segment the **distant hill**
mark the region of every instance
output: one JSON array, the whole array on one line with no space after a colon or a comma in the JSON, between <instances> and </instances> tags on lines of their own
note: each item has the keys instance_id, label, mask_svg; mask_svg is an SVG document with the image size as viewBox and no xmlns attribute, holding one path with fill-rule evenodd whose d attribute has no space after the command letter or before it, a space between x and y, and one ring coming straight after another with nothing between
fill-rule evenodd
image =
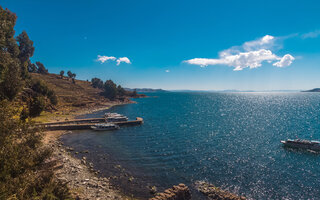
<instances>
[{"instance_id":1,"label":"distant hill","mask_svg":"<svg viewBox=\"0 0 320 200\"><path fill-rule=\"evenodd\" d=\"M166 91L162 89L158 89L146 88L132 88L134 89L130 88L125 88L125 90L130 91L132 91L136 90L136 91L141 93L142 92L164 92Z\"/></svg>"},{"instance_id":2,"label":"distant hill","mask_svg":"<svg viewBox=\"0 0 320 200\"><path fill-rule=\"evenodd\" d=\"M314 88L314 89L303 91L301 92L320 92L320 88Z\"/></svg>"},{"instance_id":3,"label":"distant hill","mask_svg":"<svg viewBox=\"0 0 320 200\"><path fill-rule=\"evenodd\" d=\"M290 92L301 92L298 90L171 90L169 91L176 92L201 92L199 93L203 92L207 92L224 93L242 93L265 92L287 92L285 93Z\"/></svg>"}]
</instances>

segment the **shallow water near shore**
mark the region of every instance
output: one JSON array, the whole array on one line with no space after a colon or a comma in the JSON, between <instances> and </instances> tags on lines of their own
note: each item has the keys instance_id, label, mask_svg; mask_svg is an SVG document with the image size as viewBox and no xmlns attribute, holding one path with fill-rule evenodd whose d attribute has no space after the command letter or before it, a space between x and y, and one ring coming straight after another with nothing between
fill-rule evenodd
<instances>
[{"instance_id":1,"label":"shallow water near shore","mask_svg":"<svg viewBox=\"0 0 320 200\"><path fill-rule=\"evenodd\" d=\"M312 153L293 150L283 148L280 141L289 138L300 138L320 140L320 93L314 93L183 93L170 92L166 93L148 93L155 98L136 99L137 103L113 107L107 112L116 112L126 115L131 119L142 117L145 123L141 126L123 127L119 130L110 132L81 131L62 136L61 139L65 145L73 147L77 151L89 150L89 153L78 153L78 157L86 156L104 176L120 176L120 179L114 179L115 183L119 184L125 193L144 198L150 197L147 185L156 185L160 191L171 186L183 182L191 188L195 199L206 199L202 195L194 191L194 182L200 180L205 180L217 186L253 199L315 199L320 198L320 155ZM106 111L99 111L82 117L100 117Z\"/></svg>"}]
</instances>

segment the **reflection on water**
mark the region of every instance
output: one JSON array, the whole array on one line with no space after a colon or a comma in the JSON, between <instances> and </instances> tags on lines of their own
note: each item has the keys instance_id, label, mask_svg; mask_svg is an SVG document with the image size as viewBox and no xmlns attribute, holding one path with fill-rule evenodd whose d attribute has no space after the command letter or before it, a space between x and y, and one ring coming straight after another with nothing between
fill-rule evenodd
<instances>
[{"instance_id":1,"label":"reflection on water","mask_svg":"<svg viewBox=\"0 0 320 200\"><path fill-rule=\"evenodd\" d=\"M146 185L156 185L160 190L181 182L185 183L192 188L195 181L200 180L206 180L218 186L254 199L300 199L317 198L320 194L320 158L317 154L288 150L281 147L280 140L299 137L309 139L320 139L320 125L319 121L320 109L320 95L315 93L174 93L151 93L159 98L151 98L137 99L138 103L111 108L110 112L118 112L128 116L133 119L138 116L143 117L146 122L141 126L125 127L113 132L99 132L85 131L63 136L62 140L67 145L73 146L77 151L89 149L89 158L105 176L121 175L120 180L114 180L125 187L125 192L144 197L149 196ZM104 112L93 113L85 117L101 116ZM203 197L193 191L197 199ZM130 182L127 178L131 176L135 177Z\"/></svg>"}]
</instances>

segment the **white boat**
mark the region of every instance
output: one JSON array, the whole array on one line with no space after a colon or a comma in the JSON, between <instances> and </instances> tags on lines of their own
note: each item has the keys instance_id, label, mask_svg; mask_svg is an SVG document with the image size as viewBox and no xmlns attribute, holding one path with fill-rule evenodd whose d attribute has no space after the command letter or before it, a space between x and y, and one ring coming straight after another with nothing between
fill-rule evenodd
<instances>
[{"instance_id":1,"label":"white boat","mask_svg":"<svg viewBox=\"0 0 320 200\"><path fill-rule=\"evenodd\" d=\"M291 140L293 139L289 139L285 141L281 141L282 144L287 147L296 148L305 149L307 150L320 151L320 143L319 141L311 140L305 140L299 139Z\"/></svg>"},{"instance_id":2,"label":"white boat","mask_svg":"<svg viewBox=\"0 0 320 200\"><path fill-rule=\"evenodd\" d=\"M116 130L120 128L118 125L111 123L103 123L99 124L95 124L94 126L91 126L91 129L98 131L105 131L112 130Z\"/></svg>"},{"instance_id":3,"label":"white boat","mask_svg":"<svg viewBox=\"0 0 320 200\"><path fill-rule=\"evenodd\" d=\"M125 116L117 113L105 113L105 120L108 122L117 122L128 121L128 117Z\"/></svg>"},{"instance_id":4,"label":"white boat","mask_svg":"<svg viewBox=\"0 0 320 200\"><path fill-rule=\"evenodd\" d=\"M121 116L117 117L107 117L106 120L108 122L115 122L128 121L128 118L124 116Z\"/></svg>"},{"instance_id":5,"label":"white boat","mask_svg":"<svg viewBox=\"0 0 320 200\"><path fill-rule=\"evenodd\" d=\"M124 116L124 115L117 113L113 113L107 112L109 113L105 113L105 117L120 117Z\"/></svg>"}]
</instances>

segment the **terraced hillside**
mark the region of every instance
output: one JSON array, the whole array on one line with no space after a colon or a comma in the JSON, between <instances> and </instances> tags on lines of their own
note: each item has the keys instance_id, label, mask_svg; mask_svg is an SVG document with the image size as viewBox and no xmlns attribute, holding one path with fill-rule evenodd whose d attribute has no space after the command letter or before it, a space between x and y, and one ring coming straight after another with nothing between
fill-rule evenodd
<instances>
[{"instance_id":1,"label":"terraced hillside","mask_svg":"<svg viewBox=\"0 0 320 200\"><path fill-rule=\"evenodd\" d=\"M35 119L36 121L41 122L56 121L68 119L70 118L71 114L82 111L81 113L85 110L90 110L99 108L104 107L109 107L116 104L127 103L131 101L127 98L124 98L122 102L118 101L110 101L106 98L99 94L103 91L100 89L92 87L90 82L87 81L77 80L73 84L72 80L66 77L61 78L59 75L53 74L44 74L32 73L32 77L40 79L45 81L50 89L54 90L58 98L58 105L52 110L43 112L40 116Z\"/></svg>"}]
</instances>

